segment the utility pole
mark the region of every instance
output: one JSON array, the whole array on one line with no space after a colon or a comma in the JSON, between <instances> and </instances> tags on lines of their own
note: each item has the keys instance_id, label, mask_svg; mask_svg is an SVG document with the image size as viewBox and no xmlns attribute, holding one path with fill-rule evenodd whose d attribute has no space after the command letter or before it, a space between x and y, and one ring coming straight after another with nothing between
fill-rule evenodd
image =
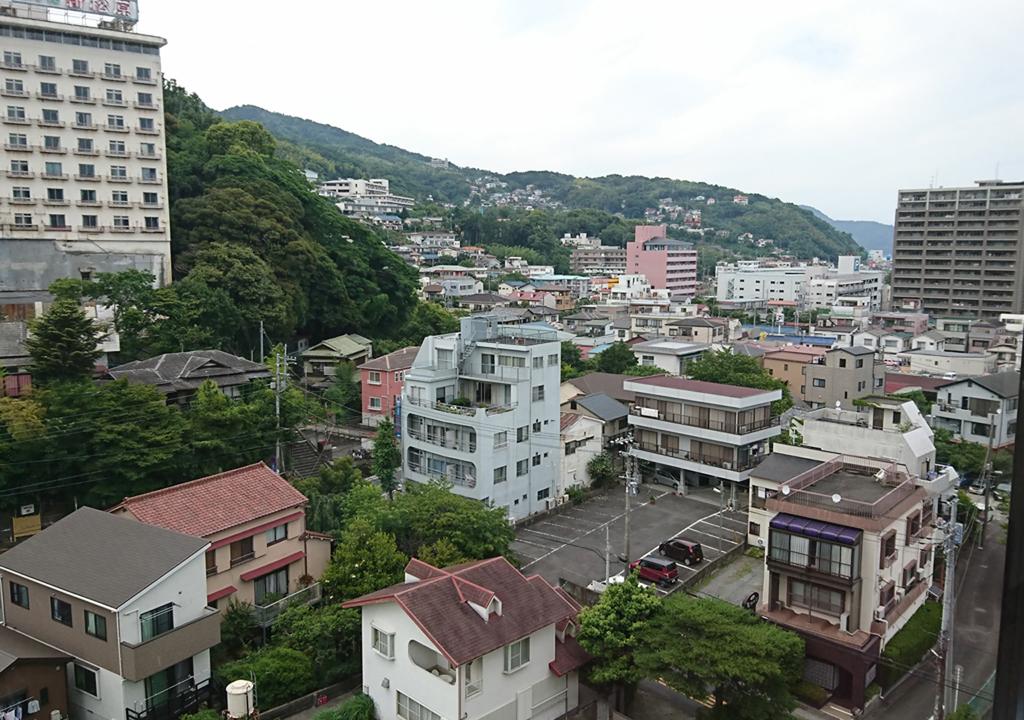
<instances>
[{"instance_id":1,"label":"utility pole","mask_svg":"<svg viewBox=\"0 0 1024 720\"><path fill-rule=\"evenodd\" d=\"M282 389L281 367L282 361L281 354L275 351L275 412L276 424L275 453L275 470L280 475L282 471L282 464L280 436L281 425L280 418L280 401Z\"/></svg>"},{"instance_id":2,"label":"utility pole","mask_svg":"<svg viewBox=\"0 0 1024 720\"><path fill-rule=\"evenodd\" d=\"M631 455L630 450L633 440L632 434L628 434L614 441L625 448L620 451L624 458L624 497L625 501L624 516L624 561L626 574L628 574L631 560L630 537L630 495L637 490L638 484L635 478L635 458Z\"/></svg>"},{"instance_id":3,"label":"utility pole","mask_svg":"<svg viewBox=\"0 0 1024 720\"><path fill-rule=\"evenodd\" d=\"M992 465L993 443L996 424L1001 416L1001 410L997 409L994 413L990 413L989 420L988 442L985 459L984 470L984 509L982 529L978 541L978 549L984 549L984 541L991 512L992 492Z\"/></svg>"},{"instance_id":4,"label":"utility pole","mask_svg":"<svg viewBox=\"0 0 1024 720\"><path fill-rule=\"evenodd\" d=\"M947 710L953 712L952 683L952 671L954 666L952 662L953 640L951 633L952 620L955 607L955 568L957 548L962 537L963 528L957 521L957 495L951 498L950 518L944 527L945 535L943 543L946 563L943 592L943 603L937 667L937 689L933 713L934 720L944 720Z\"/></svg>"},{"instance_id":5,"label":"utility pole","mask_svg":"<svg viewBox=\"0 0 1024 720\"><path fill-rule=\"evenodd\" d=\"M262 363L264 359L264 326L261 318L259 325L259 362Z\"/></svg>"},{"instance_id":6,"label":"utility pole","mask_svg":"<svg viewBox=\"0 0 1024 720\"><path fill-rule=\"evenodd\" d=\"M610 558L611 554L610 531L610 526L606 524L605 529L605 582L607 582L610 575Z\"/></svg>"}]
</instances>

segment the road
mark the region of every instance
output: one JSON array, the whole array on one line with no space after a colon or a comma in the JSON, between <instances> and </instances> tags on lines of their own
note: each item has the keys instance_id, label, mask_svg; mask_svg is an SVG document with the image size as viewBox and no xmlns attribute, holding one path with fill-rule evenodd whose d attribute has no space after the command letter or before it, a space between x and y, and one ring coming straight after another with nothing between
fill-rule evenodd
<instances>
[{"instance_id":1,"label":"road","mask_svg":"<svg viewBox=\"0 0 1024 720\"><path fill-rule=\"evenodd\" d=\"M605 534L607 529L612 549L610 571L613 576L624 568L617 556L624 551L624 497L622 488L598 494L581 504L518 529L511 548L521 558L523 571L529 574L539 574L550 582L565 578L586 586L591 580L605 580ZM702 520L719 512L720 496L708 489L697 490L686 496L677 496L660 486L643 486L639 495L631 498L630 527L630 556L636 559L654 550L662 542L680 534L703 545L706 559L712 561L742 539L746 524L740 513L726 513L719 524L718 517ZM680 572L690 572L680 564Z\"/></svg>"},{"instance_id":2,"label":"road","mask_svg":"<svg viewBox=\"0 0 1024 720\"><path fill-rule=\"evenodd\" d=\"M955 609L953 663L963 667L959 698L960 705L977 695L988 700L992 695L991 686L983 688L996 666L996 641L998 637L1000 604L1005 557L1005 545L1002 538L1003 532L998 521L990 522L984 550L977 550L975 546L961 550L957 581L959 596ZM871 713L871 717L913 720L926 720L931 717L937 688L934 678L934 664L926 663L922 668L921 677L911 677L889 694Z\"/></svg>"}]
</instances>

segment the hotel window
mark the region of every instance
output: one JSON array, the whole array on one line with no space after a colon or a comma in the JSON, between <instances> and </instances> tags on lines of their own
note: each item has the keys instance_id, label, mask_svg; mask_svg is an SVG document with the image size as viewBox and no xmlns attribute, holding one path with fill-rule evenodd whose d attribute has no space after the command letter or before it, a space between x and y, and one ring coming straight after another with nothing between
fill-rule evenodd
<instances>
[{"instance_id":1,"label":"hotel window","mask_svg":"<svg viewBox=\"0 0 1024 720\"><path fill-rule=\"evenodd\" d=\"M119 64L109 63L105 63L104 70L104 75L109 78L121 78L121 68Z\"/></svg>"},{"instance_id":2,"label":"hotel window","mask_svg":"<svg viewBox=\"0 0 1024 720\"><path fill-rule=\"evenodd\" d=\"M88 138L77 138L77 148L79 152L86 153L92 153L94 150L94 143L92 139Z\"/></svg>"},{"instance_id":3,"label":"hotel window","mask_svg":"<svg viewBox=\"0 0 1024 720\"><path fill-rule=\"evenodd\" d=\"M139 129L143 131L155 131L155 122L153 118L139 118Z\"/></svg>"},{"instance_id":4,"label":"hotel window","mask_svg":"<svg viewBox=\"0 0 1024 720\"><path fill-rule=\"evenodd\" d=\"M152 107L154 103L153 102L153 97L152 93L144 93L140 92L137 96L137 102L139 106L146 107Z\"/></svg>"},{"instance_id":5,"label":"hotel window","mask_svg":"<svg viewBox=\"0 0 1024 720\"><path fill-rule=\"evenodd\" d=\"M22 67L22 57L20 52L4 51L3 55L4 61L4 65L10 67Z\"/></svg>"},{"instance_id":6,"label":"hotel window","mask_svg":"<svg viewBox=\"0 0 1024 720\"><path fill-rule=\"evenodd\" d=\"M14 223L16 227L32 227L34 223L32 215L28 213L16 213L14 216Z\"/></svg>"},{"instance_id":7,"label":"hotel window","mask_svg":"<svg viewBox=\"0 0 1024 720\"><path fill-rule=\"evenodd\" d=\"M122 129L125 127L124 116L116 114L107 114L107 127L111 129Z\"/></svg>"},{"instance_id":8,"label":"hotel window","mask_svg":"<svg viewBox=\"0 0 1024 720\"><path fill-rule=\"evenodd\" d=\"M53 229L63 229L67 228L66 219L63 214L49 214L49 227Z\"/></svg>"},{"instance_id":9,"label":"hotel window","mask_svg":"<svg viewBox=\"0 0 1024 720\"><path fill-rule=\"evenodd\" d=\"M72 72L78 74L89 74L89 65L86 60L78 59L72 59Z\"/></svg>"},{"instance_id":10,"label":"hotel window","mask_svg":"<svg viewBox=\"0 0 1024 720\"><path fill-rule=\"evenodd\" d=\"M7 118L10 120L25 120L26 116L24 107L20 106L7 106Z\"/></svg>"},{"instance_id":11,"label":"hotel window","mask_svg":"<svg viewBox=\"0 0 1024 720\"><path fill-rule=\"evenodd\" d=\"M59 112L53 109L44 109L42 112L42 122L49 125L56 125L60 123Z\"/></svg>"},{"instance_id":12,"label":"hotel window","mask_svg":"<svg viewBox=\"0 0 1024 720\"><path fill-rule=\"evenodd\" d=\"M113 179L122 179L127 177L127 171L126 166L116 165L112 165L110 168L110 177Z\"/></svg>"},{"instance_id":13,"label":"hotel window","mask_svg":"<svg viewBox=\"0 0 1024 720\"><path fill-rule=\"evenodd\" d=\"M61 146L60 137L58 136L44 136L44 148L47 150L60 150Z\"/></svg>"},{"instance_id":14,"label":"hotel window","mask_svg":"<svg viewBox=\"0 0 1024 720\"><path fill-rule=\"evenodd\" d=\"M144 219L144 225L145 229L150 230L160 230L159 217L147 216Z\"/></svg>"},{"instance_id":15,"label":"hotel window","mask_svg":"<svg viewBox=\"0 0 1024 720\"><path fill-rule=\"evenodd\" d=\"M88 229L98 229L98 215L82 215L82 227Z\"/></svg>"},{"instance_id":16,"label":"hotel window","mask_svg":"<svg viewBox=\"0 0 1024 720\"><path fill-rule=\"evenodd\" d=\"M27 160L10 160L10 172L14 174L25 174L29 173L29 165Z\"/></svg>"},{"instance_id":17,"label":"hotel window","mask_svg":"<svg viewBox=\"0 0 1024 720\"><path fill-rule=\"evenodd\" d=\"M44 71L49 71L53 72L57 70L54 56L48 56L40 55L38 58L37 69Z\"/></svg>"},{"instance_id":18,"label":"hotel window","mask_svg":"<svg viewBox=\"0 0 1024 720\"><path fill-rule=\"evenodd\" d=\"M108 146L108 152L113 155L126 155L126 146L124 141L120 140L110 140Z\"/></svg>"},{"instance_id":19,"label":"hotel window","mask_svg":"<svg viewBox=\"0 0 1024 720\"><path fill-rule=\"evenodd\" d=\"M15 148L28 148L27 135L20 133L10 133L8 140L9 145Z\"/></svg>"},{"instance_id":20,"label":"hotel window","mask_svg":"<svg viewBox=\"0 0 1024 720\"><path fill-rule=\"evenodd\" d=\"M159 197L158 193L152 192L144 192L142 196L142 201L143 205L154 206L159 204Z\"/></svg>"},{"instance_id":21,"label":"hotel window","mask_svg":"<svg viewBox=\"0 0 1024 720\"><path fill-rule=\"evenodd\" d=\"M111 200L112 204L119 205L125 205L129 203L127 191L116 190L111 192Z\"/></svg>"},{"instance_id":22,"label":"hotel window","mask_svg":"<svg viewBox=\"0 0 1024 720\"><path fill-rule=\"evenodd\" d=\"M92 117L91 113L85 112L75 112L75 125L79 127L92 127Z\"/></svg>"},{"instance_id":23,"label":"hotel window","mask_svg":"<svg viewBox=\"0 0 1024 720\"><path fill-rule=\"evenodd\" d=\"M48 82L40 82L39 95L45 98L57 98L58 94L56 83Z\"/></svg>"},{"instance_id":24,"label":"hotel window","mask_svg":"<svg viewBox=\"0 0 1024 720\"><path fill-rule=\"evenodd\" d=\"M150 68L140 67L136 67L136 79L147 81L152 79L152 74Z\"/></svg>"},{"instance_id":25,"label":"hotel window","mask_svg":"<svg viewBox=\"0 0 1024 720\"><path fill-rule=\"evenodd\" d=\"M31 200L31 191L29 187L21 186L14 186L12 189L12 195L14 199L21 200Z\"/></svg>"},{"instance_id":26,"label":"hotel window","mask_svg":"<svg viewBox=\"0 0 1024 720\"><path fill-rule=\"evenodd\" d=\"M106 102L111 104L120 105L124 104L123 96L121 91L117 89L108 89L105 92Z\"/></svg>"},{"instance_id":27,"label":"hotel window","mask_svg":"<svg viewBox=\"0 0 1024 720\"><path fill-rule=\"evenodd\" d=\"M158 177L156 168L146 167L141 168L141 176L142 180L147 181L157 181Z\"/></svg>"},{"instance_id":28,"label":"hotel window","mask_svg":"<svg viewBox=\"0 0 1024 720\"><path fill-rule=\"evenodd\" d=\"M91 100L91 92L89 87L85 86L74 86L74 96L76 100L82 101L86 101L86 102Z\"/></svg>"}]
</instances>

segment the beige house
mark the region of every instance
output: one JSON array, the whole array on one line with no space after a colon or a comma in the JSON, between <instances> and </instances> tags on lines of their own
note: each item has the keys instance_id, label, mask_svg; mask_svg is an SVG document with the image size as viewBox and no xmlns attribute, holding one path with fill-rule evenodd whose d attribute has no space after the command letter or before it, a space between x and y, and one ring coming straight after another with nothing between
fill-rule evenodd
<instances>
[{"instance_id":1,"label":"beige house","mask_svg":"<svg viewBox=\"0 0 1024 720\"><path fill-rule=\"evenodd\" d=\"M306 530L305 517L306 497L262 462L126 499L110 511L132 517L142 522L207 540L211 544L206 553L207 601L211 607L226 607L231 600L253 604L259 624L267 625L287 606L296 602L310 603L320 599L319 579L331 558L331 540L329 536Z\"/></svg>"},{"instance_id":2,"label":"beige house","mask_svg":"<svg viewBox=\"0 0 1024 720\"><path fill-rule=\"evenodd\" d=\"M861 346L834 348L825 353L823 362L806 365L805 375L805 391L802 398L813 407L832 407L838 402L843 409L853 409L855 400L874 393L876 388L881 386L880 380L884 380L884 373L875 373L874 350Z\"/></svg>"},{"instance_id":3,"label":"beige house","mask_svg":"<svg viewBox=\"0 0 1024 720\"><path fill-rule=\"evenodd\" d=\"M806 381L807 366L813 363L823 363L827 348L812 346L792 346L773 351L765 352L762 359L763 368L772 376L787 383L793 398L804 402L807 394Z\"/></svg>"}]
</instances>

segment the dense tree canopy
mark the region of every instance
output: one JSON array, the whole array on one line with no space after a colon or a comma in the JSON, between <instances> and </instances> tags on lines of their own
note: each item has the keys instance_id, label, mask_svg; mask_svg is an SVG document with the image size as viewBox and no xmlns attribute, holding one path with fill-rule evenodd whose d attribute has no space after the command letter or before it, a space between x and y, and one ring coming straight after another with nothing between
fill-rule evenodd
<instances>
[{"instance_id":1,"label":"dense tree canopy","mask_svg":"<svg viewBox=\"0 0 1024 720\"><path fill-rule=\"evenodd\" d=\"M97 348L98 338L103 334L93 320L87 317L76 301L66 298L58 298L49 308L44 315L30 322L31 333L24 343L32 359L33 377L36 383L43 384L60 381L79 380L91 377L95 364L101 353Z\"/></svg>"},{"instance_id":2,"label":"dense tree canopy","mask_svg":"<svg viewBox=\"0 0 1024 720\"><path fill-rule=\"evenodd\" d=\"M772 410L774 414L780 414L794 405L788 383L772 377L753 357L733 354L729 349L707 351L700 359L687 365L686 373L692 379L766 390L778 389L782 391L782 399L773 403Z\"/></svg>"}]
</instances>

